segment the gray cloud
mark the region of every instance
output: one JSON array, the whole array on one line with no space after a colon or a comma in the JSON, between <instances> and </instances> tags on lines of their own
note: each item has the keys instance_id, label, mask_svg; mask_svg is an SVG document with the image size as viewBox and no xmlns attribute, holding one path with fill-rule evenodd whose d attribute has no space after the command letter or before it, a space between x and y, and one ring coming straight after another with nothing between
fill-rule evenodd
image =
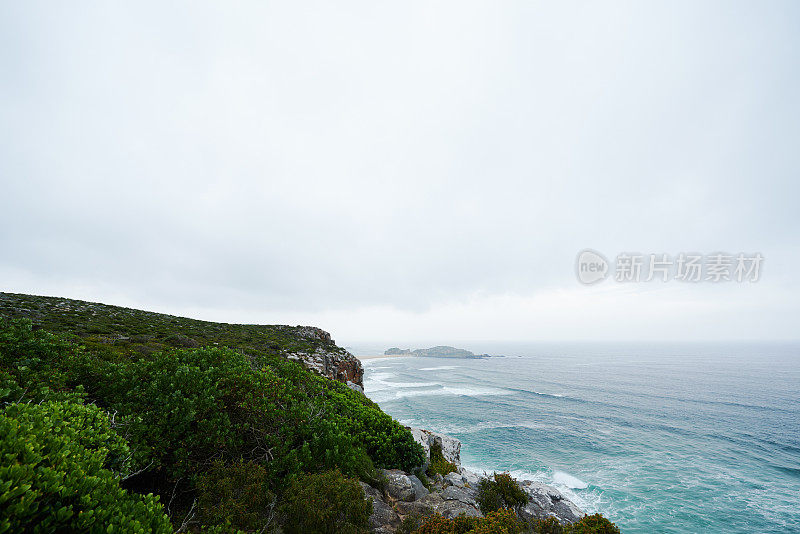
<instances>
[{"instance_id":1,"label":"gray cloud","mask_svg":"<svg viewBox=\"0 0 800 534\"><path fill-rule=\"evenodd\" d=\"M245 321L285 317L330 320L350 335L358 335L353 313L366 309L397 310L417 319L436 316L441 306L509 296L524 297L576 287L571 266L576 252L587 245L612 255L618 252L761 251L768 258L769 276L752 298L775 326L753 328L752 336L787 336L798 317L797 308L773 297L798 294L792 268L800 259L796 208L799 150L797 4L788 1L762 4L720 2L613 5L358 3L343 5L252 3L233 9L222 4L141 2L125 6L91 2L60 6L27 2L0 6L0 174L4 193L0 199L0 269L6 290L50 292L216 316L223 309ZM700 289L692 296L709 305L723 305L730 293ZM664 331L641 324L643 335L663 335ZM510 334L488 326L483 337ZM664 312L674 326L683 321Z\"/></svg>"}]
</instances>

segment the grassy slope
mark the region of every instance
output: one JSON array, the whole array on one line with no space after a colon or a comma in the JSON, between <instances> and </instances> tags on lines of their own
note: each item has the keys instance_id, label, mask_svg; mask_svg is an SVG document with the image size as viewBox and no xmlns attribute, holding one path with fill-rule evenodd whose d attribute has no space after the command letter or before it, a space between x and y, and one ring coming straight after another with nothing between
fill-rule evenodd
<instances>
[{"instance_id":1,"label":"grassy slope","mask_svg":"<svg viewBox=\"0 0 800 534\"><path fill-rule=\"evenodd\" d=\"M50 332L70 334L80 338L80 342L92 351L110 351L120 355L139 356L174 347L226 346L251 355L302 353L313 353L319 346L333 352L346 352L334 344L309 334L309 328L278 325L245 325L210 322L127 308L64 298L8 293L0 293L0 316L31 319L35 325Z\"/></svg>"}]
</instances>

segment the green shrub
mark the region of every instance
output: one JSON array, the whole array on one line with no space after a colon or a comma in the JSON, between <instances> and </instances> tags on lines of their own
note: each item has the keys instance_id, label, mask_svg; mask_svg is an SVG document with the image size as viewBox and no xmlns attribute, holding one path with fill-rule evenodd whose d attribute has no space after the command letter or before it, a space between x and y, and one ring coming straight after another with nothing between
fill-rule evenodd
<instances>
[{"instance_id":1,"label":"green shrub","mask_svg":"<svg viewBox=\"0 0 800 534\"><path fill-rule=\"evenodd\" d=\"M404 517L397 529L395 534L413 534L417 532L423 524L423 516L418 513L410 513Z\"/></svg>"},{"instance_id":2,"label":"green shrub","mask_svg":"<svg viewBox=\"0 0 800 534\"><path fill-rule=\"evenodd\" d=\"M0 413L0 532L45 532L62 531L85 532L172 532L171 526L156 496L130 494L119 486L119 478L125 469L129 451L124 441L112 431L107 416L96 407L65 401L45 401L40 404L8 404Z\"/></svg>"},{"instance_id":3,"label":"green shrub","mask_svg":"<svg viewBox=\"0 0 800 534\"><path fill-rule=\"evenodd\" d=\"M427 472L429 476L433 476L437 474L444 476L452 472L457 472L457 466L453 463L446 460L442 453L441 445L435 444L430 446L430 464Z\"/></svg>"},{"instance_id":4,"label":"green shrub","mask_svg":"<svg viewBox=\"0 0 800 534\"><path fill-rule=\"evenodd\" d=\"M46 386L50 389L64 389L65 378L59 364L70 352L72 345L52 334L38 329L34 330L31 321L26 319L18 320L0 320L0 367L5 373L7 378L14 380L20 387L20 392L27 390L27 398L35 400L39 388Z\"/></svg>"},{"instance_id":5,"label":"green shrub","mask_svg":"<svg viewBox=\"0 0 800 534\"><path fill-rule=\"evenodd\" d=\"M501 509L487 514L486 517L482 518L470 532L470 534L516 534L524 532L524 524L521 522L513 511L506 509Z\"/></svg>"},{"instance_id":6,"label":"green shrub","mask_svg":"<svg viewBox=\"0 0 800 534\"><path fill-rule=\"evenodd\" d=\"M523 533L538 534L620 534L619 529L607 519L599 514L584 517L575 524L561 525L558 520L552 517L534 520L527 523L521 521L513 510L505 508L489 512L483 518L467 517L460 517L452 519L446 519L439 515L431 516L422 520L417 517L408 516L412 519L403 522L398 530L399 534L519 534Z\"/></svg>"},{"instance_id":7,"label":"green shrub","mask_svg":"<svg viewBox=\"0 0 800 534\"><path fill-rule=\"evenodd\" d=\"M272 523L274 518L275 496L270 490L267 473L261 465L240 460L227 466L220 461L214 462L211 468L199 478L198 485L200 515L204 525L222 525L226 523L235 528L264 532Z\"/></svg>"},{"instance_id":8,"label":"green shrub","mask_svg":"<svg viewBox=\"0 0 800 534\"><path fill-rule=\"evenodd\" d=\"M410 472L424 463L424 453L422 447L414 439L411 432L383 411L363 394L352 390L343 383L326 379L318 376L313 376L312 381L316 390L322 393L317 399L321 408L331 415L339 429L346 434L353 436L356 443L365 449L377 467L389 469L395 468Z\"/></svg>"},{"instance_id":9,"label":"green shrub","mask_svg":"<svg viewBox=\"0 0 800 534\"><path fill-rule=\"evenodd\" d=\"M578 522L568 526L564 529L565 534L620 534L620 530L616 525L600 514L586 515Z\"/></svg>"},{"instance_id":10,"label":"green shrub","mask_svg":"<svg viewBox=\"0 0 800 534\"><path fill-rule=\"evenodd\" d=\"M425 488L429 490L429 491L433 491L433 486L430 481L425 471L421 467L414 470L414 475L418 478Z\"/></svg>"},{"instance_id":11,"label":"green shrub","mask_svg":"<svg viewBox=\"0 0 800 534\"><path fill-rule=\"evenodd\" d=\"M565 529L557 519L553 517L549 517L544 519L534 519L529 522L529 529L532 534L564 534Z\"/></svg>"},{"instance_id":12,"label":"green shrub","mask_svg":"<svg viewBox=\"0 0 800 534\"><path fill-rule=\"evenodd\" d=\"M507 473L494 473L492 478L484 478L480 480L478 490L478 495L476 499L482 512L486 514L503 508L507 508L516 511L521 507L528 503L529 497L525 491L518 485L516 480Z\"/></svg>"},{"instance_id":13,"label":"green shrub","mask_svg":"<svg viewBox=\"0 0 800 534\"><path fill-rule=\"evenodd\" d=\"M284 523L284 530L289 534L360 534L369 532L368 521L372 511L372 502L366 500L362 488L356 480L346 478L338 469L315 474L299 476L292 481L286 490L280 510Z\"/></svg>"}]
</instances>

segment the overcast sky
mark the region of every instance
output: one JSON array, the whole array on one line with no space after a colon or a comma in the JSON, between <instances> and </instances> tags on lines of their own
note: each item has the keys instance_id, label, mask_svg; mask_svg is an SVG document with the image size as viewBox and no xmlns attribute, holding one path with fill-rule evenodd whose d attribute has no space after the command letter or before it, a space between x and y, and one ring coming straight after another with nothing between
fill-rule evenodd
<instances>
[{"instance_id":1,"label":"overcast sky","mask_svg":"<svg viewBox=\"0 0 800 534\"><path fill-rule=\"evenodd\" d=\"M0 290L72 297L227 322L314 324L332 332L341 345L366 341L459 343L480 340L678 340L795 339L799 337L800 2L692 2L280 2L2 2L0 10ZM760 252L765 259L758 283L578 283L575 274L575 255L588 246L613 259L618 253Z\"/></svg>"}]
</instances>

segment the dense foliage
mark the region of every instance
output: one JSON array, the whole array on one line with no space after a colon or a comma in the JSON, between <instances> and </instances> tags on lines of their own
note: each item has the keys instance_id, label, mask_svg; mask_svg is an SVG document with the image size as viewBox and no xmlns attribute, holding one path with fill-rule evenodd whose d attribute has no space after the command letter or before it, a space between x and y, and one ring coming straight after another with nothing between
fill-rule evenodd
<instances>
[{"instance_id":1,"label":"dense foliage","mask_svg":"<svg viewBox=\"0 0 800 534\"><path fill-rule=\"evenodd\" d=\"M202 524L224 526L231 524L247 530L262 531L274 525L276 497L270 489L267 473L263 466L257 463L240 460L229 465L216 461L209 470L201 475L198 482L199 504Z\"/></svg>"},{"instance_id":2,"label":"dense foliage","mask_svg":"<svg viewBox=\"0 0 800 534\"><path fill-rule=\"evenodd\" d=\"M356 480L346 478L338 469L314 474L302 475L293 479L286 491L281 510L285 533L292 534L316 533L325 534L367 534L368 530L368 522L372 509L372 501L365 500L363 490Z\"/></svg>"},{"instance_id":3,"label":"dense foliage","mask_svg":"<svg viewBox=\"0 0 800 534\"><path fill-rule=\"evenodd\" d=\"M516 480L507 473L494 473L491 478L484 478L479 481L478 494L476 499L482 512L486 514L505 508L517 511L529 501L529 497L525 491L519 486Z\"/></svg>"},{"instance_id":4,"label":"dense foliage","mask_svg":"<svg viewBox=\"0 0 800 534\"><path fill-rule=\"evenodd\" d=\"M287 481L306 480L303 475L338 470L345 476L375 482L377 467L412 470L423 462L422 450L408 431L361 394L341 384L314 374L268 349L276 338L257 349L219 345L195 347L175 332L162 338L182 348L161 348L153 352L121 351L67 335L55 335L34 327L31 321L0 319L0 399L7 410L20 410L25 403L44 401L39 410L89 409L105 420L110 434L95 439L104 456L91 465L104 470L98 478L118 489L100 488L122 507L126 498L150 511L161 508L153 494L159 496L174 526L219 524L220 513L229 518L231 527L257 531L274 524L274 509L288 497ZM16 489L17 494L8 494L0 511L0 521L21 521L16 505L30 499L38 514L55 514L59 505ZM95 515L128 513L108 509L106 500L85 501ZM1 455L17 454L11 439L2 441ZM89 437L69 434L59 446L67 447L74 439L83 444ZM9 474L0 476L0 489L9 486ZM26 470L35 469L23 454L20 461ZM110 444L126 447L124 455ZM123 455L126 465L115 465ZM70 461L83 461L69 453ZM41 447L56 447L48 441ZM60 469L74 464L62 463Z\"/></svg>"},{"instance_id":5,"label":"dense foliage","mask_svg":"<svg viewBox=\"0 0 800 534\"><path fill-rule=\"evenodd\" d=\"M51 532L55 531L157 533L173 531L157 497L132 493L122 489L119 482L129 457L128 445L111 428L106 414L94 406L85 406L77 400L44 401L40 404L8 403L0 413L0 532Z\"/></svg>"}]
</instances>

